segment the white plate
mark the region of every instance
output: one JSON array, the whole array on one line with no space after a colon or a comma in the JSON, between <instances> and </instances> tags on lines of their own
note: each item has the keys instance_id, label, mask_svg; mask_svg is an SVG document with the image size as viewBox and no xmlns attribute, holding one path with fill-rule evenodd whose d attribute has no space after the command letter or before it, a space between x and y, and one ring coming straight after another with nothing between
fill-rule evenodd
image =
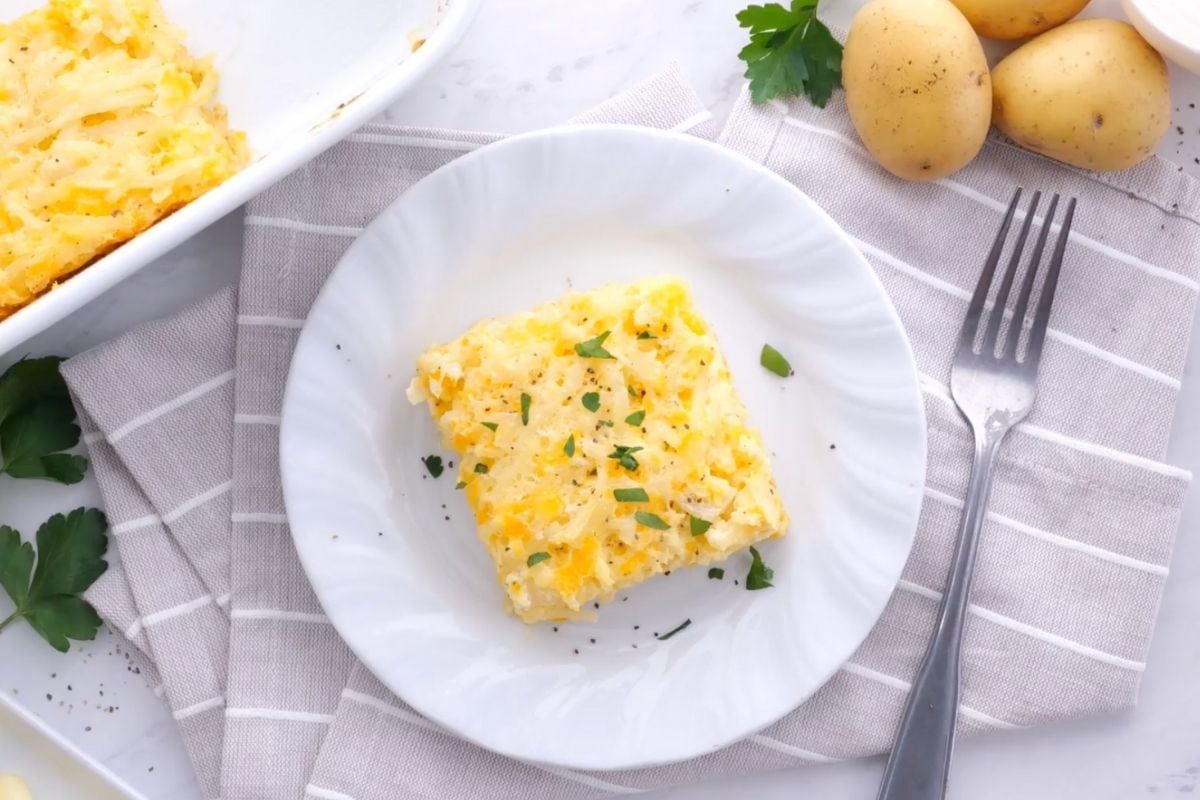
<instances>
[{"instance_id":1,"label":"white plate","mask_svg":"<svg viewBox=\"0 0 1200 800\"><path fill-rule=\"evenodd\" d=\"M1138 31L1151 45L1165 56L1190 72L1200 75L1200 11L1195 0L1122 0L1122 7L1130 21Z\"/></svg>"},{"instance_id":2,"label":"white plate","mask_svg":"<svg viewBox=\"0 0 1200 800\"><path fill-rule=\"evenodd\" d=\"M190 52L213 55L220 75L220 99L228 107L231 126L246 131L254 161L240 173L139 235L0 323L0 356L59 320L274 183L380 113L455 44L482 0L160 0L168 19L185 31ZM0 0L0 21L8 21L44 3L40 0ZM416 38L428 39L414 54L411 45Z\"/></svg>"},{"instance_id":3,"label":"white plate","mask_svg":"<svg viewBox=\"0 0 1200 800\"><path fill-rule=\"evenodd\" d=\"M480 745L522 759L570 768L617 769L672 762L715 750L770 724L810 696L860 644L884 608L910 550L920 509L925 461L924 415L913 358L898 318L864 258L815 203L770 171L715 145L679 134L613 126L567 128L513 138L466 155L421 181L377 219L348 251L314 304L298 343L284 402L281 458L288 515L299 554L326 612L353 650L380 679L420 713ZM435 480L427 475L419 457L442 452L426 407L411 407L403 395L418 354L432 343L453 339L479 318L525 309L565 292L649 274L677 274L687 279L718 336L753 423L762 430L792 522L790 535L761 549L776 575L774 588L750 593L733 581L744 578L749 558L730 558L724 581L708 580L704 569L684 570L640 586L600 612L599 623L527 626L505 613L501 591L452 468ZM798 374L783 382L757 364L764 341L788 355ZM665 642L654 639L687 619L692 626Z\"/></svg>"}]
</instances>

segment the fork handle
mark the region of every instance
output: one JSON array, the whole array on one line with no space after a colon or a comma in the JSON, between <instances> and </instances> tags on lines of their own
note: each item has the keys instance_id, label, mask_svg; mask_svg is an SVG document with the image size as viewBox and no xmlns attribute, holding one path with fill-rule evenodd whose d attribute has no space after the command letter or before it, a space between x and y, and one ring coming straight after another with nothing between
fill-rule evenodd
<instances>
[{"instance_id":1,"label":"fork handle","mask_svg":"<svg viewBox=\"0 0 1200 800\"><path fill-rule=\"evenodd\" d=\"M953 745L958 704L960 654L964 620L979 536L989 495L995 454L1005 431L993 433L976 431L974 459L961 521L959 536L945 593L940 605L934 635L912 686L896 739L886 767L878 800L940 800L945 794Z\"/></svg>"}]
</instances>

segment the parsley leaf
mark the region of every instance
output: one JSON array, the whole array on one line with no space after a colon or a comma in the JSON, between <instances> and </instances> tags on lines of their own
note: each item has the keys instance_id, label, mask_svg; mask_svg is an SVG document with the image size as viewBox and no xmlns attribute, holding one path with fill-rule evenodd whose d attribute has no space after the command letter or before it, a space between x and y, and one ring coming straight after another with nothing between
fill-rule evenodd
<instances>
[{"instance_id":1,"label":"parsley leaf","mask_svg":"<svg viewBox=\"0 0 1200 800\"><path fill-rule=\"evenodd\" d=\"M639 333L636 338L640 340L649 340L659 338L647 330Z\"/></svg>"},{"instance_id":2,"label":"parsley leaf","mask_svg":"<svg viewBox=\"0 0 1200 800\"><path fill-rule=\"evenodd\" d=\"M575 439L573 433L564 444L563 452L569 457L573 457L575 453Z\"/></svg>"},{"instance_id":3,"label":"parsley leaf","mask_svg":"<svg viewBox=\"0 0 1200 800\"><path fill-rule=\"evenodd\" d=\"M606 331L592 339L574 345L575 352L580 356L585 358L614 359L615 357L601 346L611 334L611 331Z\"/></svg>"},{"instance_id":4,"label":"parsley leaf","mask_svg":"<svg viewBox=\"0 0 1200 800\"><path fill-rule=\"evenodd\" d=\"M616 445L613 453L609 454L608 458L617 460L621 466L630 471L636 471L639 465L633 453L645 449L640 446L628 446Z\"/></svg>"},{"instance_id":5,"label":"parsley leaf","mask_svg":"<svg viewBox=\"0 0 1200 800\"><path fill-rule=\"evenodd\" d=\"M769 371L781 377L785 378L790 376L794 373L787 359L780 353L768 344L764 344L760 356L760 364Z\"/></svg>"},{"instance_id":6,"label":"parsley leaf","mask_svg":"<svg viewBox=\"0 0 1200 800\"><path fill-rule=\"evenodd\" d=\"M475 464L474 468L474 472L478 474L485 474L489 472L489 468L485 463L480 462Z\"/></svg>"},{"instance_id":7,"label":"parsley leaf","mask_svg":"<svg viewBox=\"0 0 1200 800\"><path fill-rule=\"evenodd\" d=\"M492 422L483 422L482 425L490 430L494 432L498 430L498 423Z\"/></svg>"},{"instance_id":8,"label":"parsley leaf","mask_svg":"<svg viewBox=\"0 0 1200 800\"><path fill-rule=\"evenodd\" d=\"M549 560L551 556L547 551L539 551L530 555L527 560L527 567L532 567L539 563Z\"/></svg>"},{"instance_id":9,"label":"parsley leaf","mask_svg":"<svg viewBox=\"0 0 1200 800\"><path fill-rule=\"evenodd\" d=\"M723 579L725 572L723 568L717 567L709 568L707 575L709 579L715 579L719 580Z\"/></svg>"},{"instance_id":10,"label":"parsley leaf","mask_svg":"<svg viewBox=\"0 0 1200 800\"><path fill-rule=\"evenodd\" d=\"M772 569L766 566L757 548L751 547L752 564L746 577L746 590L758 590L773 586L771 582L774 574Z\"/></svg>"},{"instance_id":11,"label":"parsley leaf","mask_svg":"<svg viewBox=\"0 0 1200 800\"><path fill-rule=\"evenodd\" d=\"M529 421L529 414L531 403L531 397L526 393L522 393L520 396L520 409L522 424L527 426Z\"/></svg>"},{"instance_id":12,"label":"parsley leaf","mask_svg":"<svg viewBox=\"0 0 1200 800\"><path fill-rule=\"evenodd\" d=\"M588 410L594 413L598 411L600 404L600 398L598 392L590 392L584 394L581 401L583 406Z\"/></svg>"},{"instance_id":13,"label":"parsley leaf","mask_svg":"<svg viewBox=\"0 0 1200 800\"><path fill-rule=\"evenodd\" d=\"M656 515L651 513L639 511L635 513L634 517L637 522L645 526L658 530L667 530L670 528L669 524Z\"/></svg>"},{"instance_id":14,"label":"parsley leaf","mask_svg":"<svg viewBox=\"0 0 1200 800\"><path fill-rule=\"evenodd\" d=\"M0 630L22 617L55 649L65 653L69 648L69 639L92 640L102 622L94 609L79 596L106 570L107 564L102 558L109 542L105 533L107 523L103 514L95 509L78 508L66 515L54 515L41 526L36 534L37 548L36 567L34 550L30 542L23 542L19 533L8 526L0 527L0 585L17 606L12 614L0 622Z\"/></svg>"},{"instance_id":15,"label":"parsley leaf","mask_svg":"<svg viewBox=\"0 0 1200 800\"><path fill-rule=\"evenodd\" d=\"M432 477L437 478L443 473L443 461L441 457L437 455L431 455L420 458L421 460Z\"/></svg>"},{"instance_id":16,"label":"parsley leaf","mask_svg":"<svg viewBox=\"0 0 1200 800\"><path fill-rule=\"evenodd\" d=\"M83 457L63 452L78 444L80 436L75 411L59 371L60 357L19 360L0 376L0 470L15 478L42 478L65 484L73 484L81 481L88 462Z\"/></svg>"},{"instance_id":17,"label":"parsley leaf","mask_svg":"<svg viewBox=\"0 0 1200 800\"><path fill-rule=\"evenodd\" d=\"M842 46L815 14L819 0L792 0L789 7L774 3L751 5L736 15L740 26L750 30L750 42L739 52L739 58L747 63L745 77L749 79L752 98L755 103L762 103L776 97L805 94L815 106L824 107L841 81Z\"/></svg>"},{"instance_id":18,"label":"parsley leaf","mask_svg":"<svg viewBox=\"0 0 1200 800\"><path fill-rule=\"evenodd\" d=\"M633 487L631 488L622 488L614 489L613 494L617 502L649 502L649 497L646 491L640 487Z\"/></svg>"},{"instance_id":19,"label":"parsley leaf","mask_svg":"<svg viewBox=\"0 0 1200 800\"><path fill-rule=\"evenodd\" d=\"M657 636L656 638L661 641L665 641L690 626L693 622L689 618L673 629L664 634Z\"/></svg>"},{"instance_id":20,"label":"parsley leaf","mask_svg":"<svg viewBox=\"0 0 1200 800\"><path fill-rule=\"evenodd\" d=\"M694 516L690 516L690 532L692 536L698 536L706 533L711 526L711 522L702 519Z\"/></svg>"},{"instance_id":21,"label":"parsley leaf","mask_svg":"<svg viewBox=\"0 0 1200 800\"><path fill-rule=\"evenodd\" d=\"M626 417L624 421L628 424L635 426L640 426L645 418L646 413L643 409L633 413Z\"/></svg>"},{"instance_id":22,"label":"parsley leaf","mask_svg":"<svg viewBox=\"0 0 1200 800\"><path fill-rule=\"evenodd\" d=\"M455 487L455 490L460 490L465 488L466 484L466 483L460 480L460 481L456 483Z\"/></svg>"}]
</instances>

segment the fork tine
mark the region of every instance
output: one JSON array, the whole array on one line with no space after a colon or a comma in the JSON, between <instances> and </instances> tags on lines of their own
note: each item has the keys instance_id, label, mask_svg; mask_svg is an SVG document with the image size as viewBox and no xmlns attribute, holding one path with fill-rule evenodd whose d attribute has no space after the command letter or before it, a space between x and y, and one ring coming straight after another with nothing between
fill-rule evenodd
<instances>
[{"instance_id":1,"label":"fork tine","mask_svg":"<svg viewBox=\"0 0 1200 800\"><path fill-rule=\"evenodd\" d=\"M1038 366L1047 330L1052 305L1072 224L1077 199L1071 198L1068 202L1065 214L1039 300L1024 358L1024 362L1036 371Z\"/></svg>"},{"instance_id":2,"label":"fork tine","mask_svg":"<svg viewBox=\"0 0 1200 800\"><path fill-rule=\"evenodd\" d=\"M1015 190L1004 218L985 263L969 305L960 334L959 347L960 351L974 350L974 345L981 317L1000 256L1013 218L1021 196L1022 191L1019 187Z\"/></svg>"},{"instance_id":3,"label":"fork tine","mask_svg":"<svg viewBox=\"0 0 1200 800\"><path fill-rule=\"evenodd\" d=\"M1060 198L1058 194L1054 194L1043 220L1040 232L1033 252L1028 262L1027 269L1014 311L1009 334L1005 341L1001 358L1015 357L1020 337L1028 311L1029 301L1039 272L1044 250Z\"/></svg>"},{"instance_id":4,"label":"fork tine","mask_svg":"<svg viewBox=\"0 0 1200 800\"><path fill-rule=\"evenodd\" d=\"M1016 242L1012 250L1008 265L1004 273L993 304L991 314L980 323L984 328L980 353L994 355L1004 320L1004 313L1025 247L1028 235L1041 198L1041 191L1035 191L1028 208ZM1008 338L1012 337L1013 328L1010 324Z\"/></svg>"}]
</instances>

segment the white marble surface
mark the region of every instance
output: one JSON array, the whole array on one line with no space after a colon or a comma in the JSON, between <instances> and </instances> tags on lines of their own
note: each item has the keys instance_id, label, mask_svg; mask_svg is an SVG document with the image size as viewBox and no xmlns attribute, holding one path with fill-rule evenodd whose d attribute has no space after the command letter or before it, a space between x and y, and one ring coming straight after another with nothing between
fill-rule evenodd
<instances>
[{"instance_id":1,"label":"white marble surface","mask_svg":"<svg viewBox=\"0 0 1200 800\"><path fill-rule=\"evenodd\" d=\"M719 119L725 116L741 85L738 51L744 37L732 17L744 0L489 0L462 46L386 116L397 123L515 132L555 123L596 104L671 61L677 61ZM954 765L951 797L979 800L1039 800L1185 797L1200 791L1200 543L1200 510L1194 500L1187 508L1138 709L1112 718L1076 721L1034 730L991 735L962 742ZM139 322L169 313L236 278L242 231L238 215L231 215L28 345L30 353L72 353L105 340ZM152 798L188 798L190 778L170 726L143 681L125 680L105 692L122 710L118 716L77 705L67 717L56 702L24 694L32 711L80 728L104 720L112 737L135 743L119 753L97 744L96 752ZM654 800L717 800L737 793L765 800L873 797L882 763L873 760L739 778L653 794ZM71 776L12 719L0 714L0 770L25 773L54 800L103 796ZM1175 121L1159 153L1200 176L1200 80L1174 73ZM101 641L61 658L52 653L21 670L21 681L52 694L63 691L51 671L93 679L97 670L119 675L124 666L110 663L112 641ZM31 527L50 513L95 496L89 484L65 495L0 479L0 506L5 520ZM1200 378L1194 345L1171 446L1172 462L1200 471ZM823 0L824 15L843 25L863 0ZM1119 17L1118 0L1095 0L1088 13ZM0 653L29 652L24 643L6 639Z\"/></svg>"}]
</instances>

